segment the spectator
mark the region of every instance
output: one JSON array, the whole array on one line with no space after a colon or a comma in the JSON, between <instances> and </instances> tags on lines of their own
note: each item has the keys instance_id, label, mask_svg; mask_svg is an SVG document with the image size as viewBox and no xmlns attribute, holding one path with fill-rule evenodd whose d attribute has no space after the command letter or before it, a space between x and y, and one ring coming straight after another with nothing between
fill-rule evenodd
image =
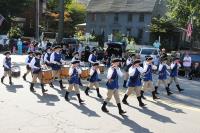
<instances>
[{"instance_id":1,"label":"spectator","mask_svg":"<svg viewBox=\"0 0 200 133\"><path fill-rule=\"evenodd\" d=\"M163 58L167 58L168 55L167 54L165 49L164 47L161 51L161 57Z\"/></svg>"},{"instance_id":2,"label":"spectator","mask_svg":"<svg viewBox=\"0 0 200 133\"><path fill-rule=\"evenodd\" d=\"M160 43L157 39L153 44L154 47L160 49L161 44Z\"/></svg>"},{"instance_id":3,"label":"spectator","mask_svg":"<svg viewBox=\"0 0 200 133\"><path fill-rule=\"evenodd\" d=\"M48 39L47 42L46 47L49 48L52 46L52 45Z\"/></svg>"},{"instance_id":4,"label":"spectator","mask_svg":"<svg viewBox=\"0 0 200 133\"><path fill-rule=\"evenodd\" d=\"M18 54L21 55L22 55L22 42L20 38L19 37L17 44L18 50Z\"/></svg>"},{"instance_id":5,"label":"spectator","mask_svg":"<svg viewBox=\"0 0 200 133\"><path fill-rule=\"evenodd\" d=\"M183 64L185 71L185 77L188 78L189 76L189 72L190 74L192 60L191 57L190 57L188 52L187 51L183 59Z\"/></svg>"},{"instance_id":6,"label":"spectator","mask_svg":"<svg viewBox=\"0 0 200 133\"><path fill-rule=\"evenodd\" d=\"M194 77L199 78L200 76L199 77L200 73L200 68L199 63L195 63L192 67L192 69L190 73L189 74L189 80L192 80L193 78Z\"/></svg>"},{"instance_id":7,"label":"spectator","mask_svg":"<svg viewBox=\"0 0 200 133\"><path fill-rule=\"evenodd\" d=\"M81 43L79 43L78 52L81 59L81 54L83 50L83 44Z\"/></svg>"}]
</instances>

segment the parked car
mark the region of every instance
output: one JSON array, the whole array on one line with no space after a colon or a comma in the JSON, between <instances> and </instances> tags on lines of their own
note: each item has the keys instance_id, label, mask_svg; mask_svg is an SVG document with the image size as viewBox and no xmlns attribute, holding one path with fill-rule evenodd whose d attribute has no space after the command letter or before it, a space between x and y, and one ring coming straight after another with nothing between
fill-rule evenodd
<instances>
[{"instance_id":1,"label":"parked car","mask_svg":"<svg viewBox=\"0 0 200 133\"><path fill-rule=\"evenodd\" d=\"M122 45L124 45L120 42L108 42L107 45L108 46L106 50L108 54L108 56L116 55L114 56L116 57L122 57Z\"/></svg>"},{"instance_id":2,"label":"parked car","mask_svg":"<svg viewBox=\"0 0 200 133\"><path fill-rule=\"evenodd\" d=\"M160 60L160 53L159 49L155 48L149 48L143 47L145 48L140 48L139 50L139 54L142 62L145 61L145 57L149 55L152 57L153 57L153 63L156 65L158 65Z\"/></svg>"},{"instance_id":3,"label":"parked car","mask_svg":"<svg viewBox=\"0 0 200 133\"><path fill-rule=\"evenodd\" d=\"M53 44L54 43L55 43L58 36L58 33L52 32L42 32L41 36L40 37L41 40L44 40L44 38L48 40L49 40L49 42Z\"/></svg>"},{"instance_id":4,"label":"parked car","mask_svg":"<svg viewBox=\"0 0 200 133\"><path fill-rule=\"evenodd\" d=\"M79 41L77 39L71 38L63 38L62 43L63 41L63 45L66 45L66 47L69 51L70 56L72 56L72 54L73 52L78 50L79 45Z\"/></svg>"}]
</instances>

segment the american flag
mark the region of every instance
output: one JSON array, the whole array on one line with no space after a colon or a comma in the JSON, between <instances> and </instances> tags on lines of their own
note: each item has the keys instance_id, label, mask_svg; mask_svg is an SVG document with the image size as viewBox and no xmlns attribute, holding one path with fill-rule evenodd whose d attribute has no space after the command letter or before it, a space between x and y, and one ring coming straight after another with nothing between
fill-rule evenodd
<instances>
[{"instance_id":1,"label":"american flag","mask_svg":"<svg viewBox=\"0 0 200 133\"><path fill-rule=\"evenodd\" d=\"M5 19L0 13L0 27Z\"/></svg>"},{"instance_id":2,"label":"american flag","mask_svg":"<svg viewBox=\"0 0 200 133\"><path fill-rule=\"evenodd\" d=\"M187 31L187 37L191 37L192 35L192 28L193 28L192 24L192 20L191 19L189 23L188 24L187 29L186 33Z\"/></svg>"}]
</instances>

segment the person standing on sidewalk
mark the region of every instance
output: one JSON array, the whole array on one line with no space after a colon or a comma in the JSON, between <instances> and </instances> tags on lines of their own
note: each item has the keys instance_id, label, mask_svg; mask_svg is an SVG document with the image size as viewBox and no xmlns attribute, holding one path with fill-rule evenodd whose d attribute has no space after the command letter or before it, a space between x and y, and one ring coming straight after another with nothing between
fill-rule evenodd
<instances>
[{"instance_id":1,"label":"person standing on sidewalk","mask_svg":"<svg viewBox=\"0 0 200 133\"><path fill-rule=\"evenodd\" d=\"M189 78L189 74L191 70L191 67L192 61L191 57L190 57L188 52L187 51L183 59L183 64L185 71L185 77L188 78Z\"/></svg>"},{"instance_id":2,"label":"person standing on sidewalk","mask_svg":"<svg viewBox=\"0 0 200 133\"><path fill-rule=\"evenodd\" d=\"M101 106L102 111L107 113L109 112L106 107L107 103L111 100L112 96L114 95L115 100L117 104L120 116L121 115L122 115L126 113L123 109L122 111L120 100L119 93L118 89L119 89L118 79L119 75L121 78L123 75L123 74L120 69L119 66L119 65L121 61L120 59L116 58L112 60L112 64L110 68L108 69L107 78L108 80L106 84L108 90L107 94L107 98L104 100L103 104L102 108Z\"/></svg>"}]
</instances>

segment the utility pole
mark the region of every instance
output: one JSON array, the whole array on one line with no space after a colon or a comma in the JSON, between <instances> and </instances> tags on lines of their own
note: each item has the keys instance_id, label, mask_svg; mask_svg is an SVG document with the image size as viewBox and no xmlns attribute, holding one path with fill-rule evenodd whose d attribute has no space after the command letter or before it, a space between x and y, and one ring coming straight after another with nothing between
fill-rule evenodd
<instances>
[{"instance_id":1,"label":"utility pole","mask_svg":"<svg viewBox=\"0 0 200 133\"><path fill-rule=\"evenodd\" d=\"M60 43L62 41L64 28L64 0L59 0L59 18L58 33L58 37L57 42Z\"/></svg>"},{"instance_id":2,"label":"utility pole","mask_svg":"<svg viewBox=\"0 0 200 133\"><path fill-rule=\"evenodd\" d=\"M36 27L35 25L36 28L35 33L35 37L38 42L39 40L39 17L40 15L39 10L39 6L40 0L36 0L35 3L36 1Z\"/></svg>"}]
</instances>

